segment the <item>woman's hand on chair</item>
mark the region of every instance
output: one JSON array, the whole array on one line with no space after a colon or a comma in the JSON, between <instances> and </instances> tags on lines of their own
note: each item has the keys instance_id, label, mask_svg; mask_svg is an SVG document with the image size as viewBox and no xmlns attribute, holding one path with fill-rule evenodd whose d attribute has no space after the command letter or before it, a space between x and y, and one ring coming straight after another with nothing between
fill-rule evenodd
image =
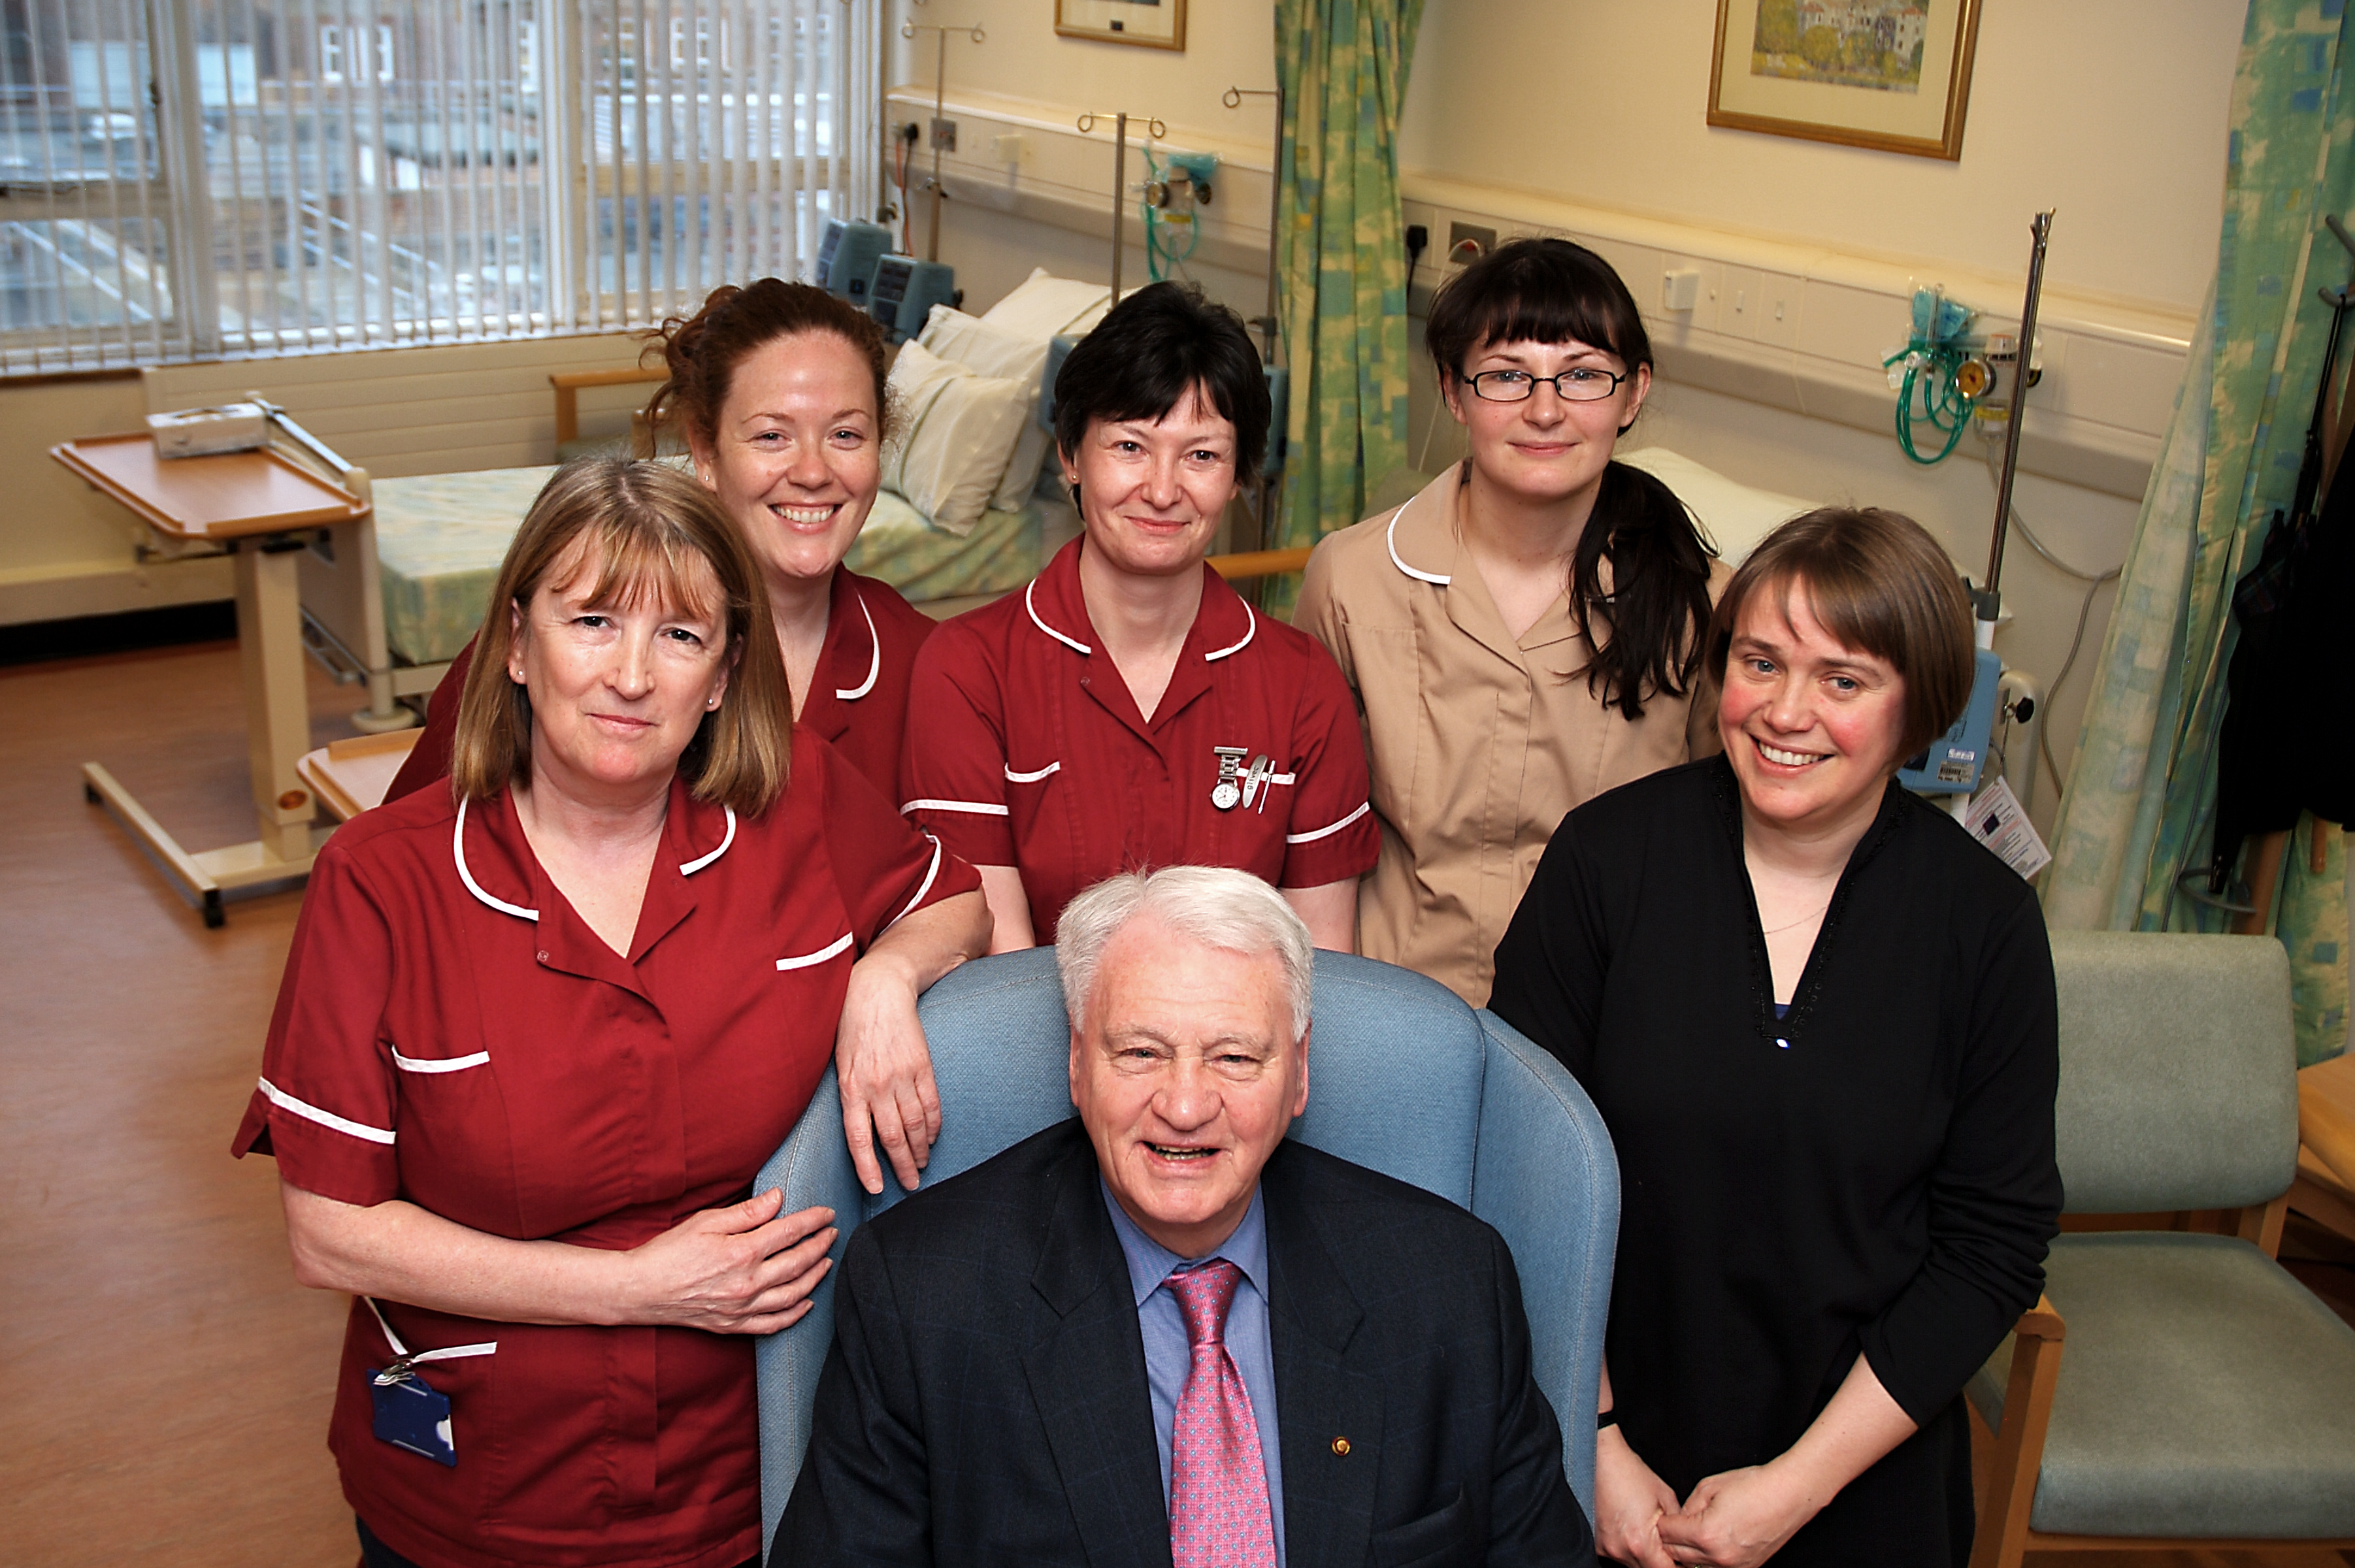
<instances>
[{"instance_id":1,"label":"woman's hand on chair","mask_svg":"<svg viewBox=\"0 0 2355 1568\"><path fill-rule=\"evenodd\" d=\"M904 1189L914 1190L940 1129L941 1109L928 1045L915 1009L920 987L884 954L870 954L850 974L837 1034L836 1062L847 1140L859 1182L869 1194L884 1190L878 1146Z\"/></svg>"},{"instance_id":2,"label":"woman's hand on chair","mask_svg":"<svg viewBox=\"0 0 2355 1568\"><path fill-rule=\"evenodd\" d=\"M716 1333L767 1334L784 1328L807 1313L810 1295L831 1264L826 1255L836 1236L833 1211L819 1206L782 1215L783 1193L773 1189L727 1207L699 1211L624 1255L629 1287L622 1322L695 1328Z\"/></svg>"},{"instance_id":3,"label":"woman's hand on chair","mask_svg":"<svg viewBox=\"0 0 2355 1568\"><path fill-rule=\"evenodd\" d=\"M1678 1509L1677 1496L1629 1445L1615 1425L1598 1433L1595 1483L1595 1532L1598 1555L1638 1568L1675 1568L1676 1560L1664 1549L1657 1528L1663 1516Z\"/></svg>"}]
</instances>

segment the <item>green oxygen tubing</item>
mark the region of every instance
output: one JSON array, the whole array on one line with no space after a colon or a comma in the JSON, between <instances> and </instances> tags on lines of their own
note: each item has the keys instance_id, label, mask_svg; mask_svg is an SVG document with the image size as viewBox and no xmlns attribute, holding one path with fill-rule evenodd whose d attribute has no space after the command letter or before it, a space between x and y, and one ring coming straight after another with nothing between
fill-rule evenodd
<instances>
[{"instance_id":1,"label":"green oxygen tubing","mask_svg":"<svg viewBox=\"0 0 2355 1568\"><path fill-rule=\"evenodd\" d=\"M1966 336L1977 314L1934 289L1919 289L1913 294L1910 336L1906 345L1883 358L1891 387L1899 392L1895 411L1895 432L1907 458L1924 466L1937 464L1952 453L1970 421L1980 393L1987 389L1985 374L1965 369L1980 343ZM1925 456L1916 439L1917 426L1942 439L1935 451Z\"/></svg>"}]
</instances>

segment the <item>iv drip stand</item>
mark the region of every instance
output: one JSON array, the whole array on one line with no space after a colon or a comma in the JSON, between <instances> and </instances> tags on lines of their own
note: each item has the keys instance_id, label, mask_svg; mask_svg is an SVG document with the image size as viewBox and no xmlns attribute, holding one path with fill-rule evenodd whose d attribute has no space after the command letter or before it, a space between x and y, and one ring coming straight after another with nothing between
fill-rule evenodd
<instances>
[{"instance_id":1,"label":"iv drip stand","mask_svg":"<svg viewBox=\"0 0 2355 1568\"><path fill-rule=\"evenodd\" d=\"M1119 304L1126 214L1125 155L1130 113L1119 111L1114 114L1115 124L1115 143L1112 195L1111 303ZM1167 126L1157 116L1136 116L1153 140L1167 137ZM1092 111L1078 115L1075 127L1082 133L1091 133L1102 116Z\"/></svg>"},{"instance_id":2,"label":"iv drip stand","mask_svg":"<svg viewBox=\"0 0 2355 1568\"><path fill-rule=\"evenodd\" d=\"M900 30L901 37L913 39L920 31L932 31L936 36L935 109L932 126L932 166L923 188L930 196L930 232L926 260L935 262L939 258L943 202L946 194L941 177L942 140L941 127L944 119L945 46L951 33L964 33L976 46L986 41L985 28L978 23L968 27L918 23L904 21Z\"/></svg>"},{"instance_id":3,"label":"iv drip stand","mask_svg":"<svg viewBox=\"0 0 2355 1568\"><path fill-rule=\"evenodd\" d=\"M2005 443L1998 479L1989 560L1985 585L1973 595L1981 646L1991 646L1993 626L2000 608L1999 590L2023 421L2021 409L2033 372L2034 338L2045 260L2054 209L2047 209L2031 219L2032 247L2009 399Z\"/></svg>"},{"instance_id":4,"label":"iv drip stand","mask_svg":"<svg viewBox=\"0 0 2355 1568\"><path fill-rule=\"evenodd\" d=\"M1250 325L1263 336L1263 361L1273 366L1280 332L1280 280L1278 272L1278 219L1281 208L1281 158L1284 99L1282 86L1268 90L1247 90L1231 84L1220 100L1226 109L1239 109L1243 99L1265 97L1274 100L1274 131L1271 173L1271 196L1265 313ZM1264 475L1259 480L1252 549L1263 550L1273 547L1273 481ZM1251 599L1256 604L1264 583L1256 581L1251 585ZM1281 439L1280 431L1270 439Z\"/></svg>"},{"instance_id":5,"label":"iv drip stand","mask_svg":"<svg viewBox=\"0 0 2355 1568\"><path fill-rule=\"evenodd\" d=\"M1263 336L1263 358L1272 365L1279 331L1278 220L1281 200L1281 146L1283 133L1284 100L1282 87L1267 90L1246 90L1231 85L1221 97L1222 105L1230 109L1239 108L1243 99L1263 97L1274 100L1275 131L1271 172L1271 197L1265 315L1251 323Z\"/></svg>"}]
</instances>

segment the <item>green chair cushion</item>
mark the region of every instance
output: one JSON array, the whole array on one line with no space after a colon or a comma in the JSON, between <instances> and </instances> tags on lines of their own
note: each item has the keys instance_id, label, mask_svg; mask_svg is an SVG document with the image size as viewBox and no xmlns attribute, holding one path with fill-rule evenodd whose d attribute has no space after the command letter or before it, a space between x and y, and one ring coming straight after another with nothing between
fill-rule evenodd
<instances>
[{"instance_id":1,"label":"green chair cushion","mask_svg":"<svg viewBox=\"0 0 2355 1568\"><path fill-rule=\"evenodd\" d=\"M2047 1263L2047 1295L2067 1325L2051 1418L2030 1522L2040 1532L2201 1538L2355 1538L2355 1331L2255 1246L2232 1238L2167 1232L2110 1232L2058 1237ZM1999 1424L2013 1341L2007 1340L1967 1390L1989 1424Z\"/></svg>"}]
</instances>

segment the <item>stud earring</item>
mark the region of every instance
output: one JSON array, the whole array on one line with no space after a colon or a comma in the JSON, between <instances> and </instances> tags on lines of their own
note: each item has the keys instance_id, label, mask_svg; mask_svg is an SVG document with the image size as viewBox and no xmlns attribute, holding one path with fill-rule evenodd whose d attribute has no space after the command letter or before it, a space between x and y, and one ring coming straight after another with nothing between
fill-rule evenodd
<instances>
[{"instance_id":1,"label":"stud earring","mask_svg":"<svg viewBox=\"0 0 2355 1568\"><path fill-rule=\"evenodd\" d=\"M720 699L716 696L707 699L707 710L716 710L720 704Z\"/></svg>"}]
</instances>

